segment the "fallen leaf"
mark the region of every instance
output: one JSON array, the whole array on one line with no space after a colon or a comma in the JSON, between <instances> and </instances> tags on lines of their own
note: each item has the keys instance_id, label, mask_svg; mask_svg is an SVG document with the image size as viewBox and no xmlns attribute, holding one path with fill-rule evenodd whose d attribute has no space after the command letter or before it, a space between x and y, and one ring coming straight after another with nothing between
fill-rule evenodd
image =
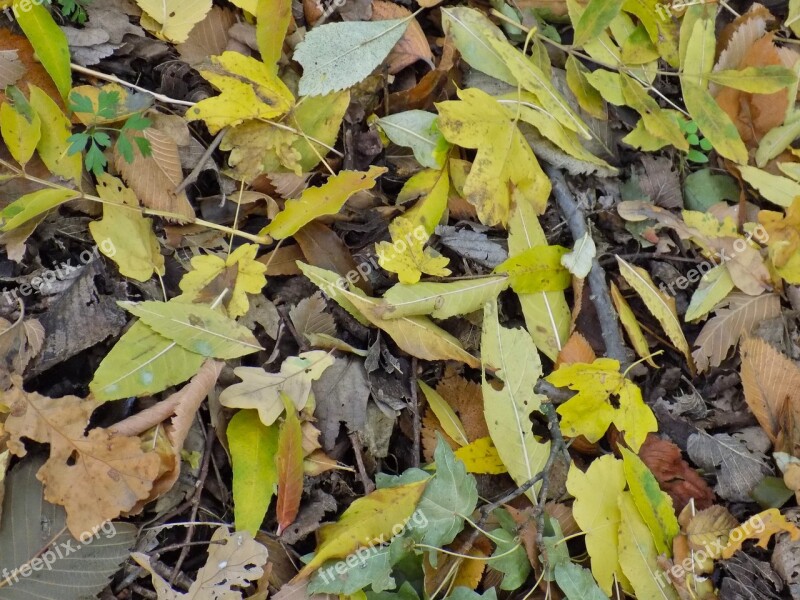
<instances>
[{"instance_id":1,"label":"fallen leaf","mask_svg":"<svg viewBox=\"0 0 800 600\"><path fill-rule=\"evenodd\" d=\"M800 539L800 530L795 524L790 522L775 508L771 508L751 517L744 523L730 532L729 537L731 541L722 551L722 559L730 559L736 551L741 550L744 540L753 539L757 540L756 546L766 549L771 537L781 532L789 533L791 540L796 541ZM756 532L752 531L752 527L756 527Z\"/></svg>"},{"instance_id":2,"label":"fallen leaf","mask_svg":"<svg viewBox=\"0 0 800 600\"><path fill-rule=\"evenodd\" d=\"M401 38L390 52L386 60L389 74L396 74L404 68L413 64L419 60L424 60L433 70L432 53L430 47L423 31L416 19L412 19ZM407 18L411 15L411 11L404 7L385 0L372 0L372 21Z\"/></svg>"},{"instance_id":3,"label":"fallen leaf","mask_svg":"<svg viewBox=\"0 0 800 600\"><path fill-rule=\"evenodd\" d=\"M142 26L149 30L162 39L177 43L185 42L188 38L190 33L197 23L203 20L212 7L212 0L191 0L184 2L177 0L136 0L137 4L146 14L142 19Z\"/></svg>"},{"instance_id":4,"label":"fallen leaf","mask_svg":"<svg viewBox=\"0 0 800 600\"><path fill-rule=\"evenodd\" d=\"M236 14L230 9L213 6L200 22L192 28L185 42L178 44L176 48L182 59L190 64L196 64L205 60L210 56L219 55L226 49L229 39L228 29L236 23Z\"/></svg>"},{"instance_id":5,"label":"fallen leaf","mask_svg":"<svg viewBox=\"0 0 800 600\"><path fill-rule=\"evenodd\" d=\"M303 461L302 434L299 420L292 399L281 391L280 396L286 410L284 420L280 427L275 457L277 472L277 491L276 514L278 521L277 536L293 523L299 510L303 489Z\"/></svg>"}]
</instances>

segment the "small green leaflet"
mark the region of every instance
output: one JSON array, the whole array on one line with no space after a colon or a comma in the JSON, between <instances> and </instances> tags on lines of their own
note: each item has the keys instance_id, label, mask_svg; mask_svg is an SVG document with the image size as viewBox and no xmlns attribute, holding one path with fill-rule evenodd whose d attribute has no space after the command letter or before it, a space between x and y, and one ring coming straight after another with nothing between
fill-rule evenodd
<instances>
[{"instance_id":1,"label":"small green leaflet","mask_svg":"<svg viewBox=\"0 0 800 600\"><path fill-rule=\"evenodd\" d=\"M400 19L360 22L347 22L328 24L312 29L296 48L293 59L303 66L304 71L299 83L299 92L301 96L317 96L351 87L366 78L373 70L379 66L403 35L412 17Z\"/></svg>"}]
</instances>

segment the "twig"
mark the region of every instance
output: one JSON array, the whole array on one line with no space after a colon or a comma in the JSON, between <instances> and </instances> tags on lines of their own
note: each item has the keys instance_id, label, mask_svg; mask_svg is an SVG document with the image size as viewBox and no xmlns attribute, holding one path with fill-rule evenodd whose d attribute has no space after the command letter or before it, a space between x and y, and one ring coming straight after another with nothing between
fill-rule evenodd
<instances>
[{"instance_id":1,"label":"twig","mask_svg":"<svg viewBox=\"0 0 800 600\"><path fill-rule=\"evenodd\" d=\"M137 91L151 95L157 100L164 103L190 107L196 104L193 102L174 99L159 93L147 89L123 80L113 75L103 73L72 63L69 65L73 71L118 84L128 87Z\"/></svg>"},{"instance_id":2,"label":"twig","mask_svg":"<svg viewBox=\"0 0 800 600\"><path fill-rule=\"evenodd\" d=\"M534 389L535 393L545 395L554 404L559 404L566 401L576 394L574 392L557 387L542 379L540 379L536 384Z\"/></svg>"},{"instance_id":3,"label":"twig","mask_svg":"<svg viewBox=\"0 0 800 600\"><path fill-rule=\"evenodd\" d=\"M591 291L591 298L595 306L606 347L606 354L611 358L618 360L623 368L630 360L630 355L625 346L621 334L618 316L612 304L604 270L596 258L592 258L592 265L588 278ZM573 238L576 242L588 233L586 220L582 210L568 188L562 172L553 166L545 165L545 171L551 180L553 187L553 195L560 210L566 220Z\"/></svg>"},{"instance_id":4,"label":"twig","mask_svg":"<svg viewBox=\"0 0 800 600\"><path fill-rule=\"evenodd\" d=\"M548 426L551 436L551 442L550 453L543 469L542 485L539 492L539 503L533 508L536 519L536 540L541 556L546 560L546 550L543 543L544 522L546 497L549 489L549 473L560 453L568 466L571 460L567 447L561 432L557 413L552 403L548 401L542 403L540 409L548 420Z\"/></svg>"},{"instance_id":5,"label":"twig","mask_svg":"<svg viewBox=\"0 0 800 600\"><path fill-rule=\"evenodd\" d=\"M189 185L194 182L215 150L219 145L228 129L228 127L224 127L219 131L193 169L179 185L175 188L174 193L179 194Z\"/></svg>"},{"instance_id":6,"label":"twig","mask_svg":"<svg viewBox=\"0 0 800 600\"><path fill-rule=\"evenodd\" d=\"M420 463L420 449L421 427L421 421L419 411L419 403L417 389L417 376L418 360L416 357L412 357L410 373L411 401L411 405L413 428L412 453L413 454L412 463L412 467L419 467Z\"/></svg>"},{"instance_id":7,"label":"twig","mask_svg":"<svg viewBox=\"0 0 800 600\"><path fill-rule=\"evenodd\" d=\"M356 433L351 433L349 436L354 452L359 475L361 479L365 494L369 494L376 488L368 476L365 467L361 450L361 443Z\"/></svg>"}]
</instances>

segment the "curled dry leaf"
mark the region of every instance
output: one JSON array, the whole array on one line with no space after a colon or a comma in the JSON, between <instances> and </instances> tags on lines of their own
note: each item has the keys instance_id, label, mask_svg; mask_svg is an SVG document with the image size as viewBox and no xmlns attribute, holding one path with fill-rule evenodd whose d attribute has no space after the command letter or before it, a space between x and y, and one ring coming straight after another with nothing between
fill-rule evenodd
<instances>
[{"instance_id":1,"label":"curled dry leaf","mask_svg":"<svg viewBox=\"0 0 800 600\"><path fill-rule=\"evenodd\" d=\"M52 503L65 506L67 514L67 526L75 538L104 522L132 509L138 501L148 497L159 468L159 459L156 453L142 451L139 437L114 436L110 431L98 428L84 433L91 414L98 404L94 401L68 396L56 399L25 392L18 377L12 389L3 399L11 410L4 429L10 436L8 446L12 453L21 456L27 454L22 437L50 445L50 457L37 474L45 487L45 499Z\"/></svg>"},{"instance_id":2,"label":"curled dry leaf","mask_svg":"<svg viewBox=\"0 0 800 600\"><path fill-rule=\"evenodd\" d=\"M416 19L412 19L403 36L390 53L386 60L387 67L390 74L395 74L419 60L423 60L434 70L435 68L430 47L423 31ZM406 18L411 15L411 11L404 7L385 0L372 0L372 21Z\"/></svg>"},{"instance_id":3,"label":"curled dry leaf","mask_svg":"<svg viewBox=\"0 0 800 600\"><path fill-rule=\"evenodd\" d=\"M712 505L714 501L714 493L705 481L682 457L680 449L673 443L653 435L649 435L639 451L639 457L647 466L656 478L662 490L669 494L673 501L676 511L681 511L691 500L698 509L703 509Z\"/></svg>"}]
</instances>

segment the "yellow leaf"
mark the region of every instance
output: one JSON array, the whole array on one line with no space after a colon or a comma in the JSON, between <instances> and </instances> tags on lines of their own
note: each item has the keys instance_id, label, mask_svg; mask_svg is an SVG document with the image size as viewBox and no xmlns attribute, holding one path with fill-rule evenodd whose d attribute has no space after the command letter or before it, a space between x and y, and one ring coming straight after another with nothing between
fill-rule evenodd
<instances>
[{"instance_id":1,"label":"yellow leaf","mask_svg":"<svg viewBox=\"0 0 800 600\"><path fill-rule=\"evenodd\" d=\"M569 87L575 96L581 108L595 118L602 120L608 120L608 115L607 110L602 97L598 91L590 84L587 78L588 70L584 65L573 56L569 55L566 61L566 80Z\"/></svg>"},{"instance_id":2,"label":"yellow leaf","mask_svg":"<svg viewBox=\"0 0 800 600\"><path fill-rule=\"evenodd\" d=\"M269 235L276 239L284 239L294 234L305 225L319 217L338 213L349 197L360 191L371 189L375 184L376 179L388 170L384 167L371 166L368 172L350 171L342 171L328 179L326 183L319 187L306 188L299 199L286 200L284 209L274 217L271 223L261 230L260 235Z\"/></svg>"},{"instance_id":3,"label":"yellow leaf","mask_svg":"<svg viewBox=\"0 0 800 600\"><path fill-rule=\"evenodd\" d=\"M623 493L626 484L622 461L618 460L611 455L605 455L593 461L585 473L578 469L573 462L567 476L566 486L568 491L575 499L572 509L573 516L578 525L586 534L584 539L591 561L591 571L601 588L609 596L615 580L627 584L620 565L618 545L618 530L621 517L618 502L618 496ZM628 585L624 585L625 589L630 589Z\"/></svg>"},{"instance_id":4,"label":"yellow leaf","mask_svg":"<svg viewBox=\"0 0 800 600\"><path fill-rule=\"evenodd\" d=\"M523 329L508 329L499 324L497 304L495 300L486 304L481 342L482 374L482 389L484 397L484 415L492 440L510 475L518 485L522 485L541 472L549 454L550 442L542 443L536 439L530 426L530 416L546 398L534 392L534 386L543 373L538 353L530 336ZM494 377L502 382L502 388L498 389L487 379L487 371L493 371ZM533 487L527 492L532 501L536 502L535 492Z\"/></svg>"},{"instance_id":5,"label":"yellow leaf","mask_svg":"<svg viewBox=\"0 0 800 600\"><path fill-rule=\"evenodd\" d=\"M133 192L124 186L120 180L105 173L98 177L97 190L99 196L107 202L103 205L103 219L89 223L90 231L101 252L110 258L117 264L122 275L143 282L151 278L154 272L161 275L165 273L164 257L161 255L158 241L152 229L152 219L145 218L138 209L139 204Z\"/></svg>"},{"instance_id":6,"label":"yellow leaf","mask_svg":"<svg viewBox=\"0 0 800 600\"><path fill-rule=\"evenodd\" d=\"M370 494L354 501L335 523L322 526L318 531L319 544L311 561L304 566L292 581L302 581L327 560L345 557L361 547L368 547L377 543L388 543L411 516L428 482L428 478L414 483L376 490Z\"/></svg>"},{"instance_id":7,"label":"yellow leaf","mask_svg":"<svg viewBox=\"0 0 800 600\"><path fill-rule=\"evenodd\" d=\"M518 294L527 329L538 349L554 362L568 337L571 320L571 314L563 291L546 291L529 294ZM508 247L510 255L517 255L536 246L547 245L547 239L532 205L523 201L517 201L509 223Z\"/></svg>"},{"instance_id":8,"label":"yellow leaf","mask_svg":"<svg viewBox=\"0 0 800 600\"><path fill-rule=\"evenodd\" d=\"M233 51L227 51L218 56L211 57L211 66L199 69L199 73L220 91L220 95L200 101L186 112L187 121L203 120L212 134L217 133L223 127L237 125L249 119L270 119L283 114L290 110L294 103L294 96L269 66L255 59Z\"/></svg>"},{"instance_id":9,"label":"yellow leaf","mask_svg":"<svg viewBox=\"0 0 800 600\"><path fill-rule=\"evenodd\" d=\"M631 265L617 255L617 259L620 269L620 273L642 299L648 309L659 322L669 338L678 350L682 352L686 358L690 369L695 369L689 346L686 340L677 314L674 298L668 296L657 288L648 274L644 269Z\"/></svg>"},{"instance_id":10,"label":"yellow leaf","mask_svg":"<svg viewBox=\"0 0 800 600\"><path fill-rule=\"evenodd\" d=\"M653 474L637 455L626 448L619 446L623 457L623 466L630 493L641 516L651 532L658 554L672 555L672 539L681 531L676 517L671 498L659 488L659 484Z\"/></svg>"},{"instance_id":11,"label":"yellow leaf","mask_svg":"<svg viewBox=\"0 0 800 600\"><path fill-rule=\"evenodd\" d=\"M224 289L229 289L224 302L227 307L229 316L235 318L244 315L249 309L248 293L253 294L259 293L266 283L265 275L266 265L254 259L259 247L255 244L243 244L224 259L215 255L196 256L190 261L193 269L184 275L180 282L180 289L185 293L179 298L187 302L202 301L210 304Z\"/></svg>"},{"instance_id":12,"label":"yellow leaf","mask_svg":"<svg viewBox=\"0 0 800 600\"><path fill-rule=\"evenodd\" d=\"M32 84L28 84L30 104L38 115L41 121L41 137L36 147L40 157L50 171L59 177L79 183L82 175L82 159L80 153L68 154L70 143L66 140L71 134L71 124L53 99L48 96L46 92Z\"/></svg>"},{"instance_id":13,"label":"yellow leaf","mask_svg":"<svg viewBox=\"0 0 800 600\"><path fill-rule=\"evenodd\" d=\"M619 533L619 560L624 574L635 592L637 598L652 600L678 600L678 595L658 564L658 552L652 538L650 531L637 510L633 497L629 492L622 492L618 497L620 514Z\"/></svg>"},{"instance_id":14,"label":"yellow leaf","mask_svg":"<svg viewBox=\"0 0 800 600\"><path fill-rule=\"evenodd\" d=\"M425 317L411 316L384 320L381 315L385 309L380 300L366 296L362 291L354 287L347 287L347 282L336 273L299 262L298 266L306 276L324 292L363 324L371 324L387 333L401 349L413 356L426 360L457 360L476 368L480 365L479 361L464 349L458 340Z\"/></svg>"},{"instance_id":15,"label":"yellow leaf","mask_svg":"<svg viewBox=\"0 0 800 600\"><path fill-rule=\"evenodd\" d=\"M532 247L515 256L511 257L496 267L494 273L508 273L511 287L515 292L523 294L545 291L560 291L569 287L571 280L571 273L561 264L561 259L569 250L561 246L550 245Z\"/></svg>"},{"instance_id":16,"label":"yellow leaf","mask_svg":"<svg viewBox=\"0 0 800 600\"><path fill-rule=\"evenodd\" d=\"M612 282L610 287L612 299L620 317L620 320L628 335L628 337L638 356L645 359L654 368L658 368L653 359L647 341L635 315L627 302L620 292L616 285Z\"/></svg>"},{"instance_id":17,"label":"yellow leaf","mask_svg":"<svg viewBox=\"0 0 800 600\"><path fill-rule=\"evenodd\" d=\"M41 137L41 122L39 117L22 94L15 88L9 88L9 96L14 97L14 105L4 102L0 108L0 131L11 155L21 165L25 165L31 158Z\"/></svg>"},{"instance_id":18,"label":"yellow leaf","mask_svg":"<svg viewBox=\"0 0 800 600\"><path fill-rule=\"evenodd\" d=\"M790 207L795 199L800 195L800 184L788 178L779 175L775 175L755 167L745 166L739 166L738 168L743 179L753 187L759 191L764 198L783 207Z\"/></svg>"},{"instance_id":19,"label":"yellow leaf","mask_svg":"<svg viewBox=\"0 0 800 600\"><path fill-rule=\"evenodd\" d=\"M418 385L423 392L428 403L431 409L447 435L462 447L469 443L462 423L452 408L441 396L437 391L426 384L422 380L418 380Z\"/></svg>"},{"instance_id":20,"label":"yellow leaf","mask_svg":"<svg viewBox=\"0 0 800 600\"><path fill-rule=\"evenodd\" d=\"M185 42L194 26L204 19L205 15L211 10L213 0L137 0L137 4L146 14L142 16L141 25L153 33L158 37L176 43Z\"/></svg>"},{"instance_id":21,"label":"yellow leaf","mask_svg":"<svg viewBox=\"0 0 800 600\"><path fill-rule=\"evenodd\" d=\"M411 209L404 213L404 217L412 222L414 227L422 227L429 235L433 234L446 209L449 191L449 170L446 165L441 171L425 170L412 176L404 185L398 196L398 203L404 202L403 198L413 195L424 196Z\"/></svg>"},{"instance_id":22,"label":"yellow leaf","mask_svg":"<svg viewBox=\"0 0 800 600\"><path fill-rule=\"evenodd\" d=\"M259 51L263 62L277 72L277 64L281 57L283 45L291 19L291 0L248 0L248 4L255 4L255 12L249 11L257 16L256 37ZM248 7L242 6L246 11Z\"/></svg>"},{"instance_id":23,"label":"yellow leaf","mask_svg":"<svg viewBox=\"0 0 800 600\"><path fill-rule=\"evenodd\" d=\"M639 387L619 373L619 361L601 357L590 364L578 363L563 365L546 377L547 381L559 387L566 387L579 392L558 408L558 413L562 416L561 425L564 434L571 437L583 435L592 442L598 441L605 433L611 423L624 433L627 444L637 453L649 433L657 432L657 422L651 410L644 402Z\"/></svg>"},{"instance_id":24,"label":"yellow leaf","mask_svg":"<svg viewBox=\"0 0 800 600\"><path fill-rule=\"evenodd\" d=\"M504 107L488 94L473 87L457 92L461 101L446 101L436 105L439 112L439 128L447 140L462 147L478 149L464 186L464 197L476 207L480 220L487 225L507 224L511 209L511 188L516 188L520 200L532 203L539 214L544 211L551 188L550 182L541 169L529 145L518 129L510 110Z\"/></svg>"},{"instance_id":25,"label":"yellow leaf","mask_svg":"<svg viewBox=\"0 0 800 600\"><path fill-rule=\"evenodd\" d=\"M771 537L780 532L788 532L793 541L800 539L800 530L797 526L790 522L775 508L771 508L755 515L729 533L729 542L722 552L722 559L730 559L737 550L741 549L743 542L748 539L758 539L756 546L766 549Z\"/></svg>"},{"instance_id":26,"label":"yellow leaf","mask_svg":"<svg viewBox=\"0 0 800 600\"><path fill-rule=\"evenodd\" d=\"M463 462L468 472L480 474L497 474L506 473L507 469L501 459L499 454L490 437L483 437L475 440L469 444L460 448L455 451L455 456Z\"/></svg>"},{"instance_id":27,"label":"yellow leaf","mask_svg":"<svg viewBox=\"0 0 800 600\"><path fill-rule=\"evenodd\" d=\"M450 275L451 271L445 267L449 262L448 258L441 255L430 247L425 248L425 241L429 237L424 228L419 226L415 227L413 221L404 217L396 217L389 227L389 231L392 238L392 242L381 242L375 245L379 264L384 269L398 274L400 284L413 284L419 281L422 273L442 277Z\"/></svg>"},{"instance_id":28,"label":"yellow leaf","mask_svg":"<svg viewBox=\"0 0 800 600\"><path fill-rule=\"evenodd\" d=\"M626 104L638 112L641 116L645 129L651 134L659 138L666 140L678 149L684 151L689 151L689 145L678 125L669 114L662 109L654 99L650 97L642 85L627 75L621 74L620 78L622 91Z\"/></svg>"}]
</instances>

